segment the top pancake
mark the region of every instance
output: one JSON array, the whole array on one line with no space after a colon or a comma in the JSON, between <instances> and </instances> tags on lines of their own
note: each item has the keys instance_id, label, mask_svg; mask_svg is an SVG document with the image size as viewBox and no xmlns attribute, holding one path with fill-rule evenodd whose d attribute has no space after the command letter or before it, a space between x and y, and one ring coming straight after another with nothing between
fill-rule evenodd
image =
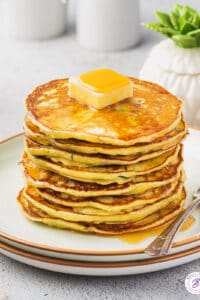
<instances>
[{"instance_id":1,"label":"top pancake","mask_svg":"<svg viewBox=\"0 0 200 300\"><path fill-rule=\"evenodd\" d=\"M135 144L139 142L150 142L172 130L179 123L181 116L181 110L182 102L177 98L161 87L155 84L133 78L134 90L133 98L129 98L100 110L96 110L80 103L74 99L68 96L68 79L55 80L38 87L29 95L26 101L27 111L32 122L39 127L42 132L53 138L67 139L74 138L91 142L126 146Z\"/></svg>"}]
</instances>

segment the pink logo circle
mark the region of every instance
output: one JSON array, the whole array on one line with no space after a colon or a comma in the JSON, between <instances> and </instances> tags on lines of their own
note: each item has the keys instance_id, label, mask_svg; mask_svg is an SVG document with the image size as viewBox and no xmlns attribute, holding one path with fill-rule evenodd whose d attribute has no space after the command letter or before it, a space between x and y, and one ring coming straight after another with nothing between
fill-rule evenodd
<instances>
[{"instance_id":1,"label":"pink logo circle","mask_svg":"<svg viewBox=\"0 0 200 300\"><path fill-rule=\"evenodd\" d=\"M188 292L190 292L192 294L200 294L200 272L195 272L191 273L186 277L185 282L185 286Z\"/></svg>"}]
</instances>

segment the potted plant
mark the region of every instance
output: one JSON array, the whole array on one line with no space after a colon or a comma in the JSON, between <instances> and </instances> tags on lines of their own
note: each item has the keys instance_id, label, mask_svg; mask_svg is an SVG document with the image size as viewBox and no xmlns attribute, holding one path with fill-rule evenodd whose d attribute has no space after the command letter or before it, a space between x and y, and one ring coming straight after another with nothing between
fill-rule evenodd
<instances>
[{"instance_id":1,"label":"potted plant","mask_svg":"<svg viewBox=\"0 0 200 300\"><path fill-rule=\"evenodd\" d=\"M140 78L143 79L153 81L158 83L176 95L184 100L184 110L187 122L196 126L200 126L200 95L199 91L200 85L200 15L197 11L190 7L177 4L172 10L170 14L159 12L156 13L159 22L151 23L143 23L147 28L159 32L168 38L153 47L149 55L140 72Z\"/></svg>"}]
</instances>

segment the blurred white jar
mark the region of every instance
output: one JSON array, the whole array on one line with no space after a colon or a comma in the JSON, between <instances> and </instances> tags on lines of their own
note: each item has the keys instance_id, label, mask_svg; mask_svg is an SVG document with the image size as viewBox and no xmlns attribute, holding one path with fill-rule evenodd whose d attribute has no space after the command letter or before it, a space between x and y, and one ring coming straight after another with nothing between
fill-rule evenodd
<instances>
[{"instance_id":1,"label":"blurred white jar","mask_svg":"<svg viewBox=\"0 0 200 300\"><path fill-rule=\"evenodd\" d=\"M3 31L5 36L22 39L46 39L54 37L59 35L63 33L66 29L66 1L58 0L3 0Z\"/></svg>"},{"instance_id":2,"label":"blurred white jar","mask_svg":"<svg viewBox=\"0 0 200 300\"><path fill-rule=\"evenodd\" d=\"M79 43L85 48L103 51L111 51L125 49L135 45L139 42L140 38L139 11L139 0L79 0L77 10L77 35Z\"/></svg>"}]
</instances>

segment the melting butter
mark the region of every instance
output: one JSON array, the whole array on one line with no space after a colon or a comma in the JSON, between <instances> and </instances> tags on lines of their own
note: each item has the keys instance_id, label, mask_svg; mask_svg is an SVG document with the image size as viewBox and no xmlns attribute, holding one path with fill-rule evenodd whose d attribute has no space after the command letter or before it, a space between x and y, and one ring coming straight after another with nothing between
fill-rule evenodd
<instances>
[{"instance_id":1,"label":"melting butter","mask_svg":"<svg viewBox=\"0 0 200 300\"><path fill-rule=\"evenodd\" d=\"M96 109L101 109L125 99L133 96L133 84L131 80L127 77L112 70L108 69L99 69L82 74L77 77L71 77L69 80L69 96L77 100L82 103L92 107Z\"/></svg>"}]
</instances>

